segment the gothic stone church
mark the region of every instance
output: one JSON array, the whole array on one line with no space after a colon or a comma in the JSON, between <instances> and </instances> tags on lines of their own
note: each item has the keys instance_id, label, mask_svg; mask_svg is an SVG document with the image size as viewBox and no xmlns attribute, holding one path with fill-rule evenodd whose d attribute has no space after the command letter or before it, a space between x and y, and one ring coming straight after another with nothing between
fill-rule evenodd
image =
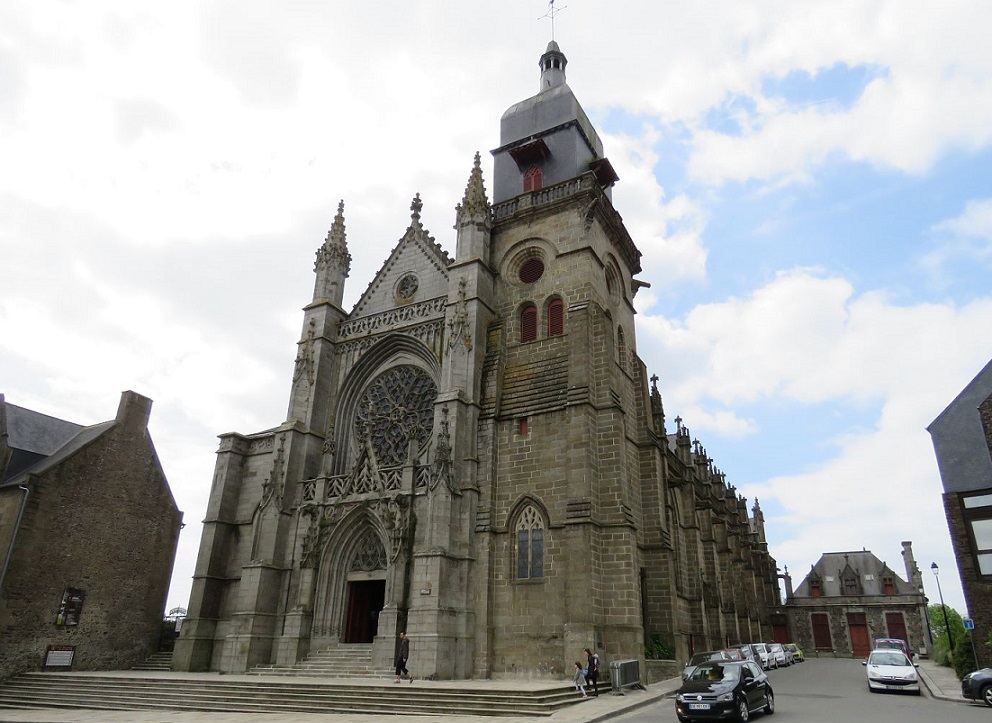
<instances>
[{"instance_id":1,"label":"gothic stone church","mask_svg":"<svg viewBox=\"0 0 992 723\"><path fill-rule=\"evenodd\" d=\"M316 258L314 298L306 307L285 422L270 431L222 435L186 620L173 662L176 669L241 672L263 664L293 664L318 651L346 643L365 645L378 669L390 669L398 631L408 631L415 674L440 678L565 676L585 646L598 650L604 659L644 659L646 646L665 642L681 660L693 650L770 637L769 609L777 604L776 566L767 553L760 507L751 511L679 420L668 434L659 390L637 354L633 298L640 286L640 254L610 199L616 176L593 126L565 81L565 57L553 41L540 59L540 93L509 108L502 117L500 145L494 152L493 199L487 199L478 154L456 216L453 259L421 225L419 196L413 200L412 222L350 313L341 307L350 260L342 205Z\"/></svg>"}]
</instances>

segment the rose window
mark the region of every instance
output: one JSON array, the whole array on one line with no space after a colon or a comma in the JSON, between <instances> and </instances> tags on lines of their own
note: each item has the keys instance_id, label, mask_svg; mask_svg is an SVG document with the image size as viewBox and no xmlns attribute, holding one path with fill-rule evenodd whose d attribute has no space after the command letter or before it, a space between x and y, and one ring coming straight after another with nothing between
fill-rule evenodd
<instances>
[{"instance_id":1,"label":"rose window","mask_svg":"<svg viewBox=\"0 0 992 723\"><path fill-rule=\"evenodd\" d=\"M359 401L355 428L358 443L364 448L366 440L370 438L378 463L383 466L398 466L406 460L410 444L414 443L418 452L428 443L433 425L433 405L438 393L435 383L423 370L412 366L400 366L387 371L375 379L366 390Z\"/></svg>"}]
</instances>

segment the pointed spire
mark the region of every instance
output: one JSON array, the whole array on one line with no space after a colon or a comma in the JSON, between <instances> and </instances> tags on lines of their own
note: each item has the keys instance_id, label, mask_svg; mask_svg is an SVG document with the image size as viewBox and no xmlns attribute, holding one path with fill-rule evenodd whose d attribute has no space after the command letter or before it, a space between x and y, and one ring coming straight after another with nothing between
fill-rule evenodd
<instances>
[{"instance_id":1,"label":"pointed spire","mask_svg":"<svg viewBox=\"0 0 992 723\"><path fill-rule=\"evenodd\" d=\"M347 248L344 218L344 203L342 199L338 205L337 213L334 219L323 244L316 253L315 271L319 272L323 267L334 266L344 269L346 277L350 267L351 257Z\"/></svg>"},{"instance_id":2,"label":"pointed spire","mask_svg":"<svg viewBox=\"0 0 992 723\"><path fill-rule=\"evenodd\" d=\"M463 199L456 207L456 224L467 222L489 221L491 213L491 207L487 197L482 174L480 153L476 151L474 158L474 165L470 174Z\"/></svg>"},{"instance_id":3,"label":"pointed spire","mask_svg":"<svg viewBox=\"0 0 992 723\"><path fill-rule=\"evenodd\" d=\"M317 277L314 293L314 301L329 300L340 306L343 296L344 279L348 277L352 258L347 247L344 217L344 200L339 202L337 212L323 244L317 251L314 268Z\"/></svg>"}]
</instances>

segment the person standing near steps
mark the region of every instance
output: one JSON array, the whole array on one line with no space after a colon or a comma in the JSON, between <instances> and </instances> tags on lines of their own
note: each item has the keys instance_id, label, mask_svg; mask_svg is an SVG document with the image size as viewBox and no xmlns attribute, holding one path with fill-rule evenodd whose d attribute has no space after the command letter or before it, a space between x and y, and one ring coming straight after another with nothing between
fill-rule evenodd
<instances>
[{"instance_id":1,"label":"person standing near steps","mask_svg":"<svg viewBox=\"0 0 992 723\"><path fill-rule=\"evenodd\" d=\"M399 644L396 662L396 678L395 683L400 683L402 675L408 676L411 685L414 677L410 675L406 666L409 656L409 640L406 636L406 632L399 632Z\"/></svg>"},{"instance_id":2,"label":"person standing near steps","mask_svg":"<svg viewBox=\"0 0 992 723\"><path fill-rule=\"evenodd\" d=\"M594 696L598 696L598 680L600 660L599 655L586 648L584 651L587 657L587 671L585 676Z\"/></svg>"}]
</instances>

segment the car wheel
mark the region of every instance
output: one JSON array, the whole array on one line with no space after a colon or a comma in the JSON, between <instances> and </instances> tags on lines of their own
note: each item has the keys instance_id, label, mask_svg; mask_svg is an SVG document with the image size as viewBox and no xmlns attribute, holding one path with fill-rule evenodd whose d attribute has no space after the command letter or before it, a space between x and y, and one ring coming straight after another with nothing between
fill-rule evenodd
<instances>
[{"instance_id":1,"label":"car wheel","mask_svg":"<svg viewBox=\"0 0 992 723\"><path fill-rule=\"evenodd\" d=\"M992 707L992 685L986 685L981 688L980 694L981 698L986 705Z\"/></svg>"},{"instance_id":2,"label":"car wheel","mask_svg":"<svg viewBox=\"0 0 992 723\"><path fill-rule=\"evenodd\" d=\"M764 712L769 715L773 714L775 710L775 706L774 695L771 689L766 690L766 704L764 708Z\"/></svg>"},{"instance_id":3,"label":"car wheel","mask_svg":"<svg viewBox=\"0 0 992 723\"><path fill-rule=\"evenodd\" d=\"M741 723L747 723L749 720L749 708L746 699L742 698L738 700L737 711L737 720Z\"/></svg>"}]
</instances>

